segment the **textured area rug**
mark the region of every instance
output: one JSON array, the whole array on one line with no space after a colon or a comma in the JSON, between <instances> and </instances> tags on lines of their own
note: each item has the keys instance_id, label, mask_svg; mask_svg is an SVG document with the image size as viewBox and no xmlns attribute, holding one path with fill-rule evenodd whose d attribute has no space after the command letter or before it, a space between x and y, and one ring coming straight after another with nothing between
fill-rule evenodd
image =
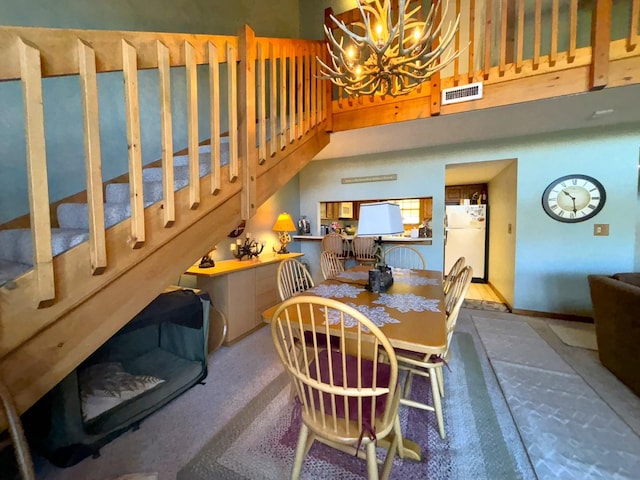
<instances>
[{"instance_id":1,"label":"textured area rug","mask_svg":"<svg viewBox=\"0 0 640 480\"><path fill-rule=\"evenodd\" d=\"M491 311L506 312L511 312L506 305L502 303L485 300L465 299L462 304L462 308L466 308L470 309Z\"/></svg>"},{"instance_id":2,"label":"textured area rug","mask_svg":"<svg viewBox=\"0 0 640 480\"><path fill-rule=\"evenodd\" d=\"M529 324L515 319L502 320L473 315L473 320L496 372L534 466L538 480L574 480L595 479L638 480L640 476L640 438L619 414L613 411L601 394L596 393L583 377ZM592 356L596 356L595 352L587 352Z\"/></svg>"},{"instance_id":3,"label":"textured area rug","mask_svg":"<svg viewBox=\"0 0 640 480\"><path fill-rule=\"evenodd\" d=\"M456 332L452 344L451 371L445 371L444 419L447 436L444 440L439 437L434 413L403 407L400 411L403 434L420 445L424 459L419 462L395 458L390 478L401 479L523 479L536 478L498 385L478 338L466 332ZM300 421L292 412L288 378L283 373L264 389L217 434L178 474L178 480L244 479L281 479L289 476L292 465ZM305 479L359 479L367 477L365 461L315 442L306 458L301 477ZM428 379L416 378L411 392L414 398L431 397ZM384 450L378 449L380 459L384 458Z\"/></svg>"}]
</instances>

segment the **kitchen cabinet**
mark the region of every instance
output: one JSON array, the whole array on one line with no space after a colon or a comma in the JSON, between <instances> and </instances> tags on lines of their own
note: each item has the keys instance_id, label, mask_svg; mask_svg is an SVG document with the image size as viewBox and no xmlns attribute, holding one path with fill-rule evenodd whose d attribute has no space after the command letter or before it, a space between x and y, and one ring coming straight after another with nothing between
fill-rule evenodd
<instances>
[{"instance_id":1,"label":"kitchen cabinet","mask_svg":"<svg viewBox=\"0 0 640 480\"><path fill-rule=\"evenodd\" d=\"M320 207L320 214L321 220L327 220L331 221L338 220L357 220L359 212L359 202L350 201L348 202L321 202Z\"/></svg>"},{"instance_id":2,"label":"kitchen cabinet","mask_svg":"<svg viewBox=\"0 0 640 480\"><path fill-rule=\"evenodd\" d=\"M484 192L486 198L487 187L487 184L470 184L466 185L461 185L445 186L445 203L454 203L458 204L465 199L469 199L471 203L477 203L477 197L481 198L481 203L487 203L486 199L482 200L482 196ZM476 199L474 201L474 195Z\"/></svg>"},{"instance_id":3,"label":"kitchen cabinet","mask_svg":"<svg viewBox=\"0 0 640 480\"><path fill-rule=\"evenodd\" d=\"M263 325L261 314L265 310L280 302L277 286L277 271L279 263L284 259L302 256L299 252L276 256L267 255L256 260L226 260L217 262L215 267L202 269L197 266L190 267L185 274L197 276L196 284L198 288L207 292L212 300L212 305L227 318L227 332L225 344L230 345Z\"/></svg>"}]
</instances>

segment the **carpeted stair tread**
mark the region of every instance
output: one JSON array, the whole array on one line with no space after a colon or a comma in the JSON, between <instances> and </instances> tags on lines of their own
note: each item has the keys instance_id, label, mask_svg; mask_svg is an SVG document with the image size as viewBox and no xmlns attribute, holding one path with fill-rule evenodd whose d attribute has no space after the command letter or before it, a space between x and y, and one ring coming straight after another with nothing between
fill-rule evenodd
<instances>
[{"instance_id":1,"label":"carpeted stair tread","mask_svg":"<svg viewBox=\"0 0 640 480\"><path fill-rule=\"evenodd\" d=\"M16 262L0 259L0 286L4 285L6 282L17 278L24 273L25 273L32 269L33 266L22 263Z\"/></svg>"},{"instance_id":2,"label":"carpeted stair tread","mask_svg":"<svg viewBox=\"0 0 640 480\"><path fill-rule=\"evenodd\" d=\"M113 183L106 186L105 199L107 203L128 203L130 198L130 187L129 183ZM145 203L153 204L163 199L163 181L149 181L143 183L143 193ZM185 178L174 178L174 191L177 191L187 186L190 182Z\"/></svg>"},{"instance_id":3,"label":"carpeted stair tread","mask_svg":"<svg viewBox=\"0 0 640 480\"><path fill-rule=\"evenodd\" d=\"M160 167L151 167L143 170L143 182L154 181L162 181L163 177L163 169ZM189 179L189 165L178 165L174 167L174 179ZM210 173L211 167L208 155L207 156L207 161L199 161L199 176L201 177Z\"/></svg>"},{"instance_id":4,"label":"carpeted stair tread","mask_svg":"<svg viewBox=\"0 0 640 480\"><path fill-rule=\"evenodd\" d=\"M57 212L59 225L63 228L80 229L89 229L88 205L80 203L66 203L58 206ZM120 203L104 203L105 228L108 228L130 217L131 213L131 208L129 202L124 202ZM150 205L155 202L145 202L145 207Z\"/></svg>"},{"instance_id":5,"label":"carpeted stair tread","mask_svg":"<svg viewBox=\"0 0 640 480\"><path fill-rule=\"evenodd\" d=\"M0 231L0 259L12 262L24 264L32 266L33 256L32 238L30 229L12 229ZM53 257L89 239L89 234L87 229L77 229L53 228L51 232L52 234L52 249Z\"/></svg>"},{"instance_id":6,"label":"carpeted stair tread","mask_svg":"<svg viewBox=\"0 0 640 480\"><path fill-rule=\"evenodd\" d=\"M0 285L19 276L32 268L33 256L33 249L30 229L12 229L0 231ZM52 251L54 257L87 240L89 224L88 205L81 203L63 203L58 206L57 213L59 228L52 228ZM108 183L105 189L105 202L104 206L105 228L109 228L131 216L129 183ZM162 169L154 167L143 168L143 191L145 208L163 199ZM174 159L174 192L189 185L189 155L176 155ZM199 173L201 177L211 173L211 145L200 145L199 150ZM228 137L221 137L221 166L229 164L228 154L229 150Z\"/></svg>"}]
</instances>

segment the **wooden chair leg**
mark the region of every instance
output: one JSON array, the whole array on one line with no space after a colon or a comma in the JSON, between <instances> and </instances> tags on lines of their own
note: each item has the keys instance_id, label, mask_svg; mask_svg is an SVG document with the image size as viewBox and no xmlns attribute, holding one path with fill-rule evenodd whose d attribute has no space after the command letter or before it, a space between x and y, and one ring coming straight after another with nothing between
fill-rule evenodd
<instances>
[{"instance_id":1,"label":"wooden chair leg","mask_svg":"<svg viewBox=\"0 0 640 480\"><path fill-rule=\"evenodd\" d=\"M445 435L441 400L438 383L437 376L435 372L431 372L430 376L434 410L436 414L439 432L442 439L444 439Z\"/></svg>"},{"instance_id":2,"label":"wooden chair leg","mask_svg":"<svg viewBox=\"0 0 640 480\"><path fill-rule=\"evenodd\" d=\"M402 435L400 420L399 415L396 415L394 422L394 436L398 441L396 447L398 454L399 458L405 458L404 443Z\"/></svg>"},{"instance_id":3,"label":"wooden chair leg","mask_svg":"<svg viewBox=\"0 0 640 480\"><path fill-rule=\"evenodd\" d=\"M398 428L391 444L388 449L386 457L384 462L381 476L381 480L387 480L390 474L391 468L392 467L394 458L398 449L398 445L402 443L402 438ZM400 417L396 416L397 421L399 426L399 418Z\"/></svg>"},{"instance_id":4,"label":"wooden chair leg","mask_svg":"<svg viewBox=\"0 0 640 480\"><path fill-rule=\"evenodd\" d=\"M443 374L443 370L442 366L440 366L436 368L436 375L438 380L438 384L441 398L444 398L444 385Z\"/></svg>"},{"instance_id":5,"label":"wooden chair leg","mask_svg":"<svg viewBox=\"0 0 640 480\"><path fill-rule=\"evenodd\" d=\"M368 476L368 480L378 480L379 475L376 454L376 442L368 442L366 445L366 453Z\"/></svg>"},{"instance_id":6,"label":"wooden chair leg","mask_svg":"<svg viewBox=\"0 0 640 480\"><path fill-rule=\"evenodd\" d=\"M403 389L402 397L404 398L408 398L410 394L411 388L411 384L413 380L413 372L408 370Z\"/></svg>"},{"instance_id":7,"label":"wooden chair leg","mask_svg":"<svg viewBox=\"0 0 640 480\"><path fill-rule=\"evenodd\" d=\"M294 463L291 475L291 480L297 480L300 476L302 465L304 461L305 455L307 448L307 438L309 430L306 424L302 423L300 429L298 440L295 453Z\"/></svg>"},{"instance_id":8,"label":"wooden chair leg","mask_svg":"<svg viewBox=\"0 0 640 480\"><path fill-rule=\"evenodd\" d=\"M12 441L17 462L22 480L34 480L35 476L32 459L30 453L28 444L25 437L20 418L15 408L12 396L4 384L0 380L0 397L1 407L8 424L10 436Z\"/></svg>"}]
</instances>

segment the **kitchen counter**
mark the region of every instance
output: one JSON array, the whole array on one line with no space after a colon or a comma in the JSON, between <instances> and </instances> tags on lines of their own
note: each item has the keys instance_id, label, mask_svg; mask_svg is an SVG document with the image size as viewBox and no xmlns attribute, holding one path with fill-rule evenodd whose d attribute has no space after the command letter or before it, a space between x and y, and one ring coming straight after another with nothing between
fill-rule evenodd
<instances>
[{"instance_id":1,"label":"kitchen counter","mask_svg":"<svg viewBox=\"0 0 640 480\"><path fill-rule=\"evenodd\" d=\"M432 238L422 237L410 238L412 237L386 236L382 236L382 241L387 244L392 243L413 243L425 245L432 245ZM298 241L321 241L324 237L321 235L294 235L291 239ZM343 236L348 240L352 239L354 236Z\"/></svg>"}]
</instances>

